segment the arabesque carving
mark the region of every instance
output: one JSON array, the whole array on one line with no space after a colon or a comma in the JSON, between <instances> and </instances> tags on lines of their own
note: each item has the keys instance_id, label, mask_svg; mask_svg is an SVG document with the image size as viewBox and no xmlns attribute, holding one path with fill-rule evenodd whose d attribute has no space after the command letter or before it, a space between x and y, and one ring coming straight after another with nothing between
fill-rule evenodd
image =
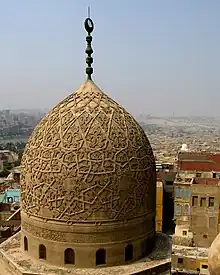
<instances>
[{"instance_id":1,"label":"arabesque carving","mask_svg":"<svg viewBox=\"0 0 220 275\"><path fill-rule=\"evenodd\" d=\"M88 81L72 94L51 110L36 127L26 147L22 161L21 193L22 209L26 214L52 220L57 220L66 222L115 220L128 219L143 215L150 210L155 211L155 162L151 146L144 132L132 116L119 105L108 97L97 88L93 82Z\"/></svg>"},{"instance_id":2,"label":"arabesque carving","mask_svg":"<svg viewBox=\"0 0 220 275\"><path fill-rule=\"evenodd\" d=\"M112 232L92 233L86 234L80 233L76 233L62 232L33 225L26 222L22 222L22 229L28 232L31 232L32 235L38 238L57 242L78 243L82 244L83 243L103 243L116 242L124 240L128 240L134 238L138 236L150 235L151 232L154 232L154 228L152 227L151 223L146 223L145 226L133 226L124 230L117 231L117 234L112 234Z\"/></svg>"},{"instance_id":3,"label":"arabesque carving","mask_svg":"<svg viewBox=\"0 0 220 275\"><path fill-rule=\"evenodd\" d=\"M22 229L23 229L28 232L31 232L35 237L42 238L48 240L60 242L68 242L66 234L63 232L61 232L44 228L39 227L34 225L28 224L30 223L23 222L22 225Z\"/></svg>"}]
</instances>

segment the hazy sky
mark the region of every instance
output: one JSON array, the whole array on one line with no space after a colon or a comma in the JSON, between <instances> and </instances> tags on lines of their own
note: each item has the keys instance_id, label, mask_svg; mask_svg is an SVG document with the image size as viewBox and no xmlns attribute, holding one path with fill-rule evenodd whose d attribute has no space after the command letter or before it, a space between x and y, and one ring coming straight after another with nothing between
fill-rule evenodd
<instances>
[{"instance_id":1,"label":"hazy sky","mask_svg":"<svg viewBox=\"0 0 220 275\"><path fill-rule=\"evenodd\" d=\"M94 54L94 73L93 78L97 85L106 93L121 104L134 115L142 113L156 115L220 115L220 8L220 0L48 0L0 0L0 30L1 48L0 55L0 108L50 108L79 87L85 78L85 39L84 20L87 14L87 6L91 5L91 15L95 25L93 44Z\"/></svg>"}]
</instances>

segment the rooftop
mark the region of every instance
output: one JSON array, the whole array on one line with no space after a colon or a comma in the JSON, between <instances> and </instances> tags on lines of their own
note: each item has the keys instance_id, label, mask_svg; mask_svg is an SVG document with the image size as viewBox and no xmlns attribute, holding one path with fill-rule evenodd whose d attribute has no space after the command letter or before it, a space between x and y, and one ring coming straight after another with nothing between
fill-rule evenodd
<instances>
[{"instance_id":1,"label":"rooftop","mask_svg":"<svg viewBox=\"0 0 220 275\"><path fill-rule=\"evenodd\" d=\"M172 254L183 257L195 258L198 259L207 259L208 257L208 248L196 247L192 247L176 245L172 245Z\"/></svg>"},{"instance_id":2,"label":"rooftop","mask_svg":"<svg viewBox=\"0 0 220 275\"><path fill-rule=\"evenodd\" d=\"M187 184L189 185L198 183L203 184L206 182L203 180L207 180L207 183L213 183L218 184L216 183L220 180L216 178L213 178L213 176L212 172L201 172L199 176L198 176L196 171L179 171L176 175L176 177L174 183L177 184Z\"/></svg>"},{"instance_id":3,"label":"rooftop","mask_svg":"<svg viewBox=\"0 0 220 275\"><path fill-rule=\"evenodd\" d=\"M178 165L179 169L184 170L189 170L194 171L192 170L211 171L220 171L220 153L200 152L180 152L178 155Z\"/></svg>"},{"instance_id":4,"label":"rooftop","mask_svg":"<svg viewBox=\"0 0 220 275\"><path fill-rule=\"evenodd\" d=\"M216 178L194 178L192 182L192 184L196 184L209 185L217 185L217 187L220 183L220 179Z\"/></svg>"}]
</instances>

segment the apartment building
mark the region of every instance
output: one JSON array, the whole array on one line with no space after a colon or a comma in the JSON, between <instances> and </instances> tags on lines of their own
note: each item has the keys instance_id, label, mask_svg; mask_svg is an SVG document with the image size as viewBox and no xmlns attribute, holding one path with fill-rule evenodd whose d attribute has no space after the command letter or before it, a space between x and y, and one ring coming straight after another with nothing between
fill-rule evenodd
<instances>
[{"instance_id":1,"label":"apartment building","mask_svg":"<svg viewBox=\"0 0 220 275\"><path fill-rule=\"evenodd\" d=\"M215 238L219 231L220 183L220 179L215 177L214 172L193 172L185 171L177 174L175 181L174 216L176 224L175 233L173 236L172 259L172 274L209 274L208 267L208 249Z\"/></svg>"}]
</instances>

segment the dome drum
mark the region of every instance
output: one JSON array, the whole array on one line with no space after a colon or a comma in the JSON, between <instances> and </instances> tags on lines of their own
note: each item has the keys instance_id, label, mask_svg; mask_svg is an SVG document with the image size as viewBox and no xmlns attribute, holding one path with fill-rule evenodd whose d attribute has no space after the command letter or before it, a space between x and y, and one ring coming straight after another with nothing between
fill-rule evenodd
<instances>
[{"instance_id":1,"label":"dome drum","mask_svg":"<svg viewBox=\"0 0 220 275\"><path fill-rule=\"evenodd\" d=\"M127 224L116 227L113 225L96 225L97 231L91 225L90 232L86 224L67 225L55 223L50 221L44 222L32 217L28 217L26 214L22 213L22 243L23 251L25 247L24 240L28 239L28 254L35 259L39 259L39 249L40 245L44 245L46 249L46 256L45 260L52 265L65 266L64 251L69 248L73 249L75 256L74 266L78 268L89 268L96 267L96 252L100 249L105 249L106 253L106 265L111 266L125 264L125 249L126 245L131 244L133 247L133 251L132 262L148 254L152 249L152 242L155 233L154 228L154 217L153 213L149 213L147 220L143 218L127 222Z\"/></svg>"},{"instance_id":2,"label":"dome drum","mask_svg":"<svg viewBox=\"0 0 220 275\"><path fill-rule=\"evenodd\" d=\"M28 238L28 251L25 252L34 259L39 260L39 249L40 245L44 245L46 249L46 254L45 261L49 264L56 266L66 266L64 256L65 250L70 248L73 249L75 254L74 267L79 268L95 268L99 265L96 264L96 253L99 249L103 249L106 251L106 255L105 266L113 266L127 264L134 261L138 260L143 257L149 254L152 250L152 245L154 238L154 232L147 234L141 238L128 242L124 242L116 244L110 243L103 245L95 245L83 244L85 245L67 243L51 242L47 240L43 240L32 236L24 231L22 233L22 248L24 245L24 237ZM125 261L125 249L128 244L131 244L133 248L133 255L130 261Z\"/></svg>"}]
</instances>

